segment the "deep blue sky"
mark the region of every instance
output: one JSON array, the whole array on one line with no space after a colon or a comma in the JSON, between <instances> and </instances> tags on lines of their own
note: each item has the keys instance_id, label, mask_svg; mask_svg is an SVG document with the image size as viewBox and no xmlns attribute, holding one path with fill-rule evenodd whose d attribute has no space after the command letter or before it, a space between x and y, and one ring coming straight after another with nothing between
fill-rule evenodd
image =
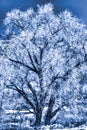
<instances>
[{"instance_id":1,"label":"deep blue sky","mask_svg":"<svg viewBox=\"0 0 87 130\"><path fill-rule=\"evenodd\" d=\"M51 2L54 4L55 12L59 12L58 13L63 10L68 9L75 15L79 18L82 19L86 24L87 22L87 0L0 0L0 30L2 30L2 22L5 17L6 13L7 12L11 10L12 9L16 8L20 8L21 10L25 10L30 7L36 8L37 6L37 4L42 4L46 3Z\"/></svg>"}]
</instances>

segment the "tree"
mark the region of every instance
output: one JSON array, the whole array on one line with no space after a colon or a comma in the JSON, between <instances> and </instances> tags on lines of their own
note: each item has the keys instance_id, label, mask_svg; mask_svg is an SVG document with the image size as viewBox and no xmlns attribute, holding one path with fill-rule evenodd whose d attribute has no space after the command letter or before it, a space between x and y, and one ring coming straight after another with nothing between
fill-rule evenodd
<instances>
[{"instance_id":1,"label":"tree","mask_svg":"<svg viewBox=\"0 0 87 130\"><path fill-rule=\"evenodd\" d=\"M33 11L33 9L29 9L24 12L16 9L7 14L5 21L6 30L5 34L7 39L3 41L1 45L2 51L2 60L0 66L1 81L3 81L4 86L8 88L18 92L18 93L22 98L22 102L26 103L28 107L29 112L33 113L35 117L34 125L41 125L42 121L46 125L50 125L51 121L57 114L59 112L65 107L73 108L73 112L75 112L77 107L78 107L77 102L78 97L81 86L80 81L82 78L82 74L85 74L87 67L87 44L86 40L87 32L85 25L82 23L68 11L67 10L57 15L54 14L52 4L48 4L37 8L37 12Z\"/></svg>"}]
</instances>

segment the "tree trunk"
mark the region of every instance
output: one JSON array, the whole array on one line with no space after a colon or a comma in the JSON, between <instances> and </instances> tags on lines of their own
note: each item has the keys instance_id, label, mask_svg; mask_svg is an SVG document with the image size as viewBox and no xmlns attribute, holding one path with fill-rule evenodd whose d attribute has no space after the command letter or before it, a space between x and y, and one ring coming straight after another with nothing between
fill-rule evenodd
<instances>
[{"instance_id":1,"label":"tree trunk","mask_svg":"<svg viewBox=\"0 0 87 130\"><path fill-rule=\"evenodd\" d=\"M36 118L34 126L35 125L36 126L40 126L41 124L42 112L40 108L39 108L36 113Z\"/></svg>"},{"instance_id":2,"label":"tree trunk","mask_svg":"<svg viewBox=\"0 0 87 130\"><path fill-rule=\"evenodd\" d=\"M45 125L50 125L50 123L52 112L55 101L55 99L53 95L52 94L49 101L47 113L45 119Z\"/></svg>"},{"instance_id":3,"label":"tree trunk","mask_svg":"<svg viewBox=\"0 0 87 130\"><path fill-rule=\"evenodd\" d=\"M51 116L50 113L47 113L45 120L45 125L50 125Z\"/></svg>"}]
</instances>

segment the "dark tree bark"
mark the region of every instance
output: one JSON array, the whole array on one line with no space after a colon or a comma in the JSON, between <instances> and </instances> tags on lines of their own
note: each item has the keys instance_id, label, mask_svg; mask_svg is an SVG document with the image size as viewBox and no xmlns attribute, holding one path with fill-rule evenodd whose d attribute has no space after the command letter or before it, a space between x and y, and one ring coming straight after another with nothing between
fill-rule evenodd
<instances>
[{"instance_id":1,"label":"dark tree bark","mask_svg":"<svg viewBox=\"0 0 87 130\"><path fill-rule=\"evenodd\" d=\"M47 113L45 119L45 125L50 125L51 116L53 108L55 101L55 99L53 95L52 94L49 101Z\"/></svg>"},{"instance_id":2,"label":"dark tree bark","mask_svg":"<svg viewBox=\"0 0 87 130\"><path fill-rule=\"evenodd\" d=\"M41 108L38 107L35 114L36 116L35 124L33 125L37 126L40 126L41 124L42 111Z\"/></svg>"}]
</instances>

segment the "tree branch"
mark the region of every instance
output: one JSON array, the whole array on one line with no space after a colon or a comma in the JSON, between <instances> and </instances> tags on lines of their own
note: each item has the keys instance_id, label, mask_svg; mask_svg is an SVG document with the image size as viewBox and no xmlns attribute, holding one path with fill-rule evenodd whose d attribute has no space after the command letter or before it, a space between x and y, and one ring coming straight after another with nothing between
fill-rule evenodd
<instances>
[{"instance_id":1,"label":"tree branch","mask_svg":"<svg viewBox=\"0 0 87 130\"><path fill-rule=\"evenodd\" d=\"M27 95L23 90L22 88L22 90L17 87L12 81L10 85L5 85L10 88L11 89L12 89L18 92L26 101L32 108L35 112L35 106L34 105L27 96ZM16 88L9 87L10 86L14 86Z\"/></svg>"},{"instance_id":2,"label":"tree branch","mask_svg":"<svg viewBox=\"0 0 87 130\"><path fill-rule=\"evenodd\" d=\"M33 88L29 82L28 83L28 87L31 91L33 95L35 104L36 104L36 110L38 107L38 101L37 97L36 92Z\"/></svg>"},{"instance_id":3,"label":"tree branch","mask_svg":"<svg viewBox=\"0 0 87 130\"><path fill-rule=\"evenodd\" d=\"M31 55L29 51L24 44L22 44L25 49L26 49L30 60L33 67L35 71L38 71L35 65Z\"/></svg>"},{"instance_id":4,"label":"tree branch","mask_svg":"<svg viewBox=\"0 0 87 130\"><path fill-rule=\"evenodd\" d=\"M37 70L32 68L33 67L31 67L20 61L12 59L8 57L9 60L14 63L19 64L23 66L36 73L37 73Z\"/></svg>"},{"instance_id":5,"label":"tree branch","mask_svg":"<svg viewBox=\"0 0 87 130\"><path fill-rule=\"evenodd\" d=\"M60 106L51 113L51 118L52 118L56 115L58 111L62 111L60 110L65 106L67 105L63 102L61 106Z\"/></svg>"}]
</instances>

